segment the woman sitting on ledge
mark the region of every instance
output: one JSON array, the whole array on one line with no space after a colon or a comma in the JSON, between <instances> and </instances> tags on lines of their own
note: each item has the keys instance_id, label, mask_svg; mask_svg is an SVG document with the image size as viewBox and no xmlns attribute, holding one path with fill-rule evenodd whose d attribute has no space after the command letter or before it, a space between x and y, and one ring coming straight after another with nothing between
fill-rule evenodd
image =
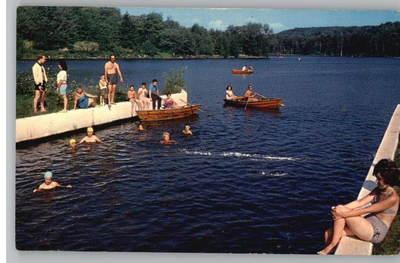
<instances>
[{"instance_id":1,"label":"woman sitting on ledge","mask_svg":"<svg viewBox=\"0 0 400 263\"><path fill-rule=\"evenodd\" d=\"M394 161L386 159L381 159L375 166L373 173L377 181L377 187L367 196L344 205L340 205L331 208L332 217L334 221L333 228L325 231L325 237L326 247L317 253L321 255L326 255L332 253L334 249L338 244L342 237L347 236L355 236L362 240L374 243L379 243L383 241L397 213L399 206L399 196L393 188L399 181L399 171Z\"/></svg>"},{"instance_id":2,"label":"woman sitting on ledge","mask_svg":"<svg viewBox=\"0 0 400 263\"><path fill-rule=\"evenodd\" d=\"M86 109L90 107L94 107L96 104L94 99L98 97L85 92L82 87L83 86L79 86L76 90L75 94L74 105L74 109L78 109L76 108L82 109Z\"/></svg>"}]
</instances>

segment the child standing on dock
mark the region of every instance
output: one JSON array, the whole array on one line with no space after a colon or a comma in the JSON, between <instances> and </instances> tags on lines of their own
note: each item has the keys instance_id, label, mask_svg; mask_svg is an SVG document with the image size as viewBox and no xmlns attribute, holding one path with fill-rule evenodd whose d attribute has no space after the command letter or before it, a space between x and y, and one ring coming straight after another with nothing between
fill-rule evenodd
<instances>
[{"instance_id":1,"label":"child standing on dock","mask_svg":"<svg viewBox=\"0 0 400 263\"><path fill-rule=\"evenodd\" d=\"M107 82L104 75L101 75L99 82L100 96L100 105L103 106L105 105L105 98L107 94Z\"/></svg>"}]
</instances>

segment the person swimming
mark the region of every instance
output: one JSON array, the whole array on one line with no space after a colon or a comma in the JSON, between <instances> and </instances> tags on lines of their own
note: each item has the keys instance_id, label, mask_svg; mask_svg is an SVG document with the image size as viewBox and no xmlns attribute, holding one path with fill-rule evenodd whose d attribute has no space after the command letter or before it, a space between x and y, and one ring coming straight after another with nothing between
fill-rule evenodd
<instances>
[{"instance_id":1,"label":"person swimming","mask_svg":"<svg viewBox=\"0 0 400 263\"><path fill-rule=\"evenodd\" d=\"M88 127L87 130L87 136L84 137L79 143L79 144L86 143L97 143L97 142L101 143L102 142L95 134L94 136L94 131L92 127Z\"/></svg>"},{"instance_id":2,"label":"person swimming","mask_svg":"<svg viewBox=\"0 0 400 263\"><path fill-rule=\"evenodd\" d=\"M189 136L193 135L191 128L187 123L184 128L184 130L182 130L182 133L187 136Z\"/></svg>"},{"instance_id":3,"label":"person swimming","mask_svg":"<svg viewBox=\"0 0 400 263\"><path fill-rule=\"evenodd\" d=\"M141 122L139 122L137 126L138 131L144 131L144 128Z\"/></svg>"},{"instance_id":4,"label":"person swimming","mask_svg":"<svg viewBox=\"0 0 400 263\"><path fill-rule=\"evenodd\" d=\"M33 193L50 190L54 189L58 187L67 188L72 188L72 186L71 185L63 186L57 182L52 180L53 175L51 171L46 171L44 174L44 182L36 188L33 191Z\"/></svg>"},{"instance_id":5,"label":"person swimming","mask_svg":"<svg viewBox=\"0 0 400 263\"><path fill-rule=\"evenodd\" d=\"M75 139L70 139L69 144L73 150L74 149L77 147L77 143Z\"/></svg>"},{"instance_id":6,"label":"person swimming","mask_svg":"<svg viewBox=\"0 0 400 263\"><path fill-rule=\"evenodd\" d=\"M160 141L161 144L168 145L173 144L177 144L177 142L176 141L171 139L171 136L169 132L164 132L163 135L163 140Z\"/></svg>"}]
</instances>

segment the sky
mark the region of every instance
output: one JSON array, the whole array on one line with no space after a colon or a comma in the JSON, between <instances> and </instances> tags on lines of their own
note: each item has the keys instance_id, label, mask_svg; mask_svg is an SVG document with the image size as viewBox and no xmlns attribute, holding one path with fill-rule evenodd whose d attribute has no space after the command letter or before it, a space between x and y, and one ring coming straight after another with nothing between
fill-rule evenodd
<instances>
[{"instance_id":1,"label":"sky","mask_svg":"<svg viewBox=\"0 0 400 263\"><path fill-rule=\"evenodd\" d=\"M225 30L228 25L242 25L251 22L269 24L276 33L281 31L298 27L342 26L351 26L378 25L382 23L389 22L400 21L400 12L396 11L373 11L333 10L292 9L262 9L220 8L136 8L120 8L122 14L127 12L132 15L136 15L147 14L152 12L161 13L166 20L169 17L184 26L189 27L196 23L209 29Z\"/></svg>"}]
</instances>

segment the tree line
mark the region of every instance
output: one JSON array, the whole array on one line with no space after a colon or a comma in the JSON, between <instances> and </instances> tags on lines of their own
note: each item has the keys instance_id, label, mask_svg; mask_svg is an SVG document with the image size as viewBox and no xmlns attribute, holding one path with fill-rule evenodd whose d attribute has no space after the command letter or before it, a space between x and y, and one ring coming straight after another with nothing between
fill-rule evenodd
<instances>
[{"instance_id":1,"label":"tree line","mask_svg":"<svg viewBox=\"0 0 400 263\"><path fill-rule=\"evenodd\" d=\"M240 26L229 26L224 30L207 29L197 24L186 28L170 18L164 19L161 14L153 13L136 16L127 13L123 14L116 8L76 7L19 7L17 11L17 58L32 58L39 51L51 52L56 56L69 58L74 57L103 56L111 52L121 57L189 57L212 56L229 57L250 56L260 56L265 57L269 54L276 54L344 56L400 56L400 22L382 24L378 26L348 27L299 28L288 30L275 34L268 24L250 23Z\"/></svg>"}]
</instances>

